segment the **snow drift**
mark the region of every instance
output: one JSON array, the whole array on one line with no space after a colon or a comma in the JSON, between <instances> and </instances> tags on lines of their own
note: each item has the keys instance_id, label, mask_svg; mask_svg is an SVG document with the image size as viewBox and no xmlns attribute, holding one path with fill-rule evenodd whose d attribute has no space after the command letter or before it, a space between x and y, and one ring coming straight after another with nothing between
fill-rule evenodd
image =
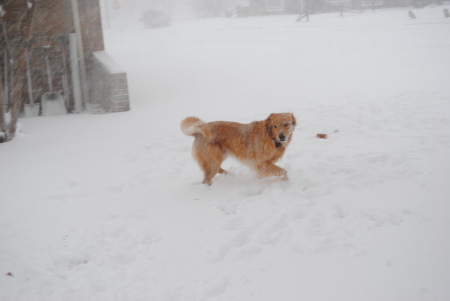
<instances>
[{"instance_id":1,"label":"snow drift","mask_svg":"<svg viewBox=\"0 0 450 301\"><path fill-rule=\"evenodd\" d=\"M22 133L12 142L0 145L0 300L339 300L448 300L450 271L449 206L450 91L447 74L450 69L450 22L442 17L441 5L416 11L417 19L409 20L407 10L393 9L341 17L337 14L313 15L308 23L295 23L296 16L281 16L195 20L156 30L131 29L105 32L108 51L128 73L132 112L106 115L72 115L21 119ZM247 122L265 118L270 112L293 111L299 122L292 142L280 165L289 171L290 182L260 180L238 162L227 162L230 175L217 177L212 188L200 184L201 173L190 155L191 140L179 131L179 121L190 115L201 116L205 121L220 120ZM328 139L316 139L318 133L328 134Z\"/></svg>"}]
</instances>

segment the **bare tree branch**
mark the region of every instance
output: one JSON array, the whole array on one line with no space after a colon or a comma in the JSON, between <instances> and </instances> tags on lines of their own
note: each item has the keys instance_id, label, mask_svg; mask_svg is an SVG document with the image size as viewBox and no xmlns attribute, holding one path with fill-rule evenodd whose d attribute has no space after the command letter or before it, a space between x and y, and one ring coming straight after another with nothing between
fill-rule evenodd
<instances>
[{"instance_id":1,"label":"bare tree branch","mask_svg":"<svg viewBox=\"0 0 450 301\"><path fill-rule=\"evenodd\" d=\"M2 31L4 35L4 39L8 54L9 61L12 62L12 67L10 71L10 81L9 79L11 97L8 108L11 115L11 120L8 126L5 121L5 130L6 136L5 141L8 141L14 138L17 126L17 122L22 108L22 93L25 80L25 54L28 47L28 43L31 33L31 23L34 10L33 8L29 9L26 1L20 4L16 3L11 3L14 1L5 1L4 5L6 14L2 22ZM8 5L14 6L15 10L10 13L12 14L11 21L12 25L11 28L6 28L5 24L8 20ZM14 32L14 44L10 43L7 32ZM4 120L4 112L2 115Z\"/></svg>"}]
</instances>

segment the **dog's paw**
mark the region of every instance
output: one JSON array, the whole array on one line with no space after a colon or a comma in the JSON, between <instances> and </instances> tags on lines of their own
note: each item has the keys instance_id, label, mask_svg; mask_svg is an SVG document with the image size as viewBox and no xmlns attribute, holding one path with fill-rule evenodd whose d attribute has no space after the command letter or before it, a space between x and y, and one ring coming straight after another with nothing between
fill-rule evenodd
<instances>
[{"instance_id":1,"label":"dog's paw","mask_svg":"<svg viewBox=\"0 0 450 301\"><path fill-rule=\"evenodd\" d=\"M209 186L213 185L212 184L212 180L210 179L204 179L202 182L202 184L207 184Z\"/></svg>"},{"instance_id":2,"label":"dog's paw","mask_svg":"<svg viewBox=\"0 0 450 301\"><path fill-rule=\"evenodd\" d=\"M218 172L220 174L227 175L228 173L229 172L223 169L221 167Z\"/></svg>"}]
</instances>

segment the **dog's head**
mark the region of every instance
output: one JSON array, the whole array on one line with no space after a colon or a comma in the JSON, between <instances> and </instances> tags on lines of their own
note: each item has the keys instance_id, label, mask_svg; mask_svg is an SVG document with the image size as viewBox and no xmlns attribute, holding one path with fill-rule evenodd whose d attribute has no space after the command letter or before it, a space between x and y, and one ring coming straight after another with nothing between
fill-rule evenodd
<instances>
[{"instance_id":1,"label":"dog's head","mask_svg":"<svg viewBox=\"0 0 450 301\"><path fill-rule=\"evenodd\" d=\"M277 148L282 146L286 147L290 142L292 138L292 135L296 125L296 119L292 113L272 113L266 120L266 127L269 135L273 140Z\"/></svg>"}]
</instances>

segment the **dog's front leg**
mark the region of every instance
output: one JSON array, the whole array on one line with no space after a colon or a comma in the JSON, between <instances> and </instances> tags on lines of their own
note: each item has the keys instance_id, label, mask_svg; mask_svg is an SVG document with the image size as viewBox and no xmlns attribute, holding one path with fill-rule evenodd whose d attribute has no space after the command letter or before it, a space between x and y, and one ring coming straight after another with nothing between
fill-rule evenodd
<instances>
[{"instance_id":1,"label":"dog's front leg","mask_svg":"<svg viewBox=\"0 0 450 301\"><path fill-rule=\"evenodd\" d=\"M263 162L260 164L258 164L257 168L260 175L265 176L263 177L274 176L281 177L282 180L288 180L287 172L285 169L281 168L270 162Z\"/></svg>"}]
</instances>

